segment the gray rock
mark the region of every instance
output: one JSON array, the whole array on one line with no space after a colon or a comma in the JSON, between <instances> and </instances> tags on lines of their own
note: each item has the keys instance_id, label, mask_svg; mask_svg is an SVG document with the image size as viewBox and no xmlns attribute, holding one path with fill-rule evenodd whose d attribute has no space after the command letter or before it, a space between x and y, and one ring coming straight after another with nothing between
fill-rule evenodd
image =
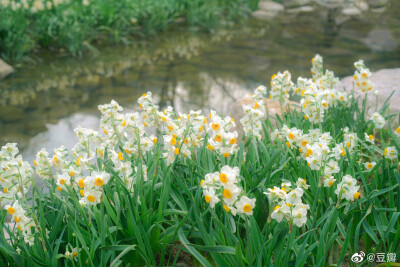
<instances>
[{"instance_id":1,"label":"gray rock","mask_svg":"<svg viewBox=\"0 0 400 267\"><path fill-rule=\"evenodd\" d=\"M279 12L273 11L257 10L252 13L252 17L262 20L269 20L275 17L278 13Z\"/></svg>"},{"instance_id":2,"label":"gray rock","mask_svg":"<svg viewBox=\"0 0 400 267\"><path fill-rule=\"evenodd\" d=\"M385 7L381 7L379 8L371 8L371 11L374 13L382 13L387 9Z\"/></svg>"},{"instance_id":3,"label":"gray rock","mask_svg":"<svg viewBox=\"0 0 400 267\"><path fill-rule=\"evenodd\" d=\"M14 72L14 71L13 67L12 67L6 63L4 61L0 59L0 79L3 79L4 78L13 72Z\"/></svg>"},{"instance_id":4,"label":"gray rock","mask_svg":"<svg viewBox=\"0 0 400 267\"><path fill-rule=\"evenodd\" d=\"M301 13L312 12L314 9L314 7L310 6L302 6L300 7L288 9L287 10L288 13Z\"/></svg>"},{"instance_id":5,"label":"gray rock","mask_svg":"<svg viewBox=\"0 0 400 267\"><path fill-rule=\"evenodd\" d=\"M390 95L394 91L393 95L389 101L390 107L389 109L390 113L400 113L400 68L396 69L383 69L373 73L370 78L374 85L373 89L379 91L378 97L378 101L376 100L376 96L371 92L368 93L367 98L367 106L371 108L368 111L367 116L370 116L375 110L376 103L378 111L383 105L385 101ZM337 88L342 91L344 86L347 91L351 91L353 87L353 76L348 76L341 80ZM361 105L365 94L359 90L355 89L354 94L358 100Z\"/></svg>"},{"instance_id":6,"label":"gray rock","mask_svg":"<svg viewBox=\"0 0 400 267\"><path fill-rule=\"evenodd\" d=\"M367 11L369 8L369 6L367 2L360 0L355 2L355 6L361 10L362 11Z\"/></svg>"},{"instance_id":7,"label":"gray rock","mask_svg":"<svg viewBox=\"0 0 400 267\"><path fill-rule=\"evenodd\" d=\"M260 1L258 5L258 9L261 10L275 12L279 12L284 10L284 6L278 3L271 1Z\"/></svg>"},{"instance_id":8,"label":"gray rock","mask_svg":"<svg viewBox=\"0 0 400 267\"><path fill-rule=\"evenodd\" d=\"M283 4L285 8L293 8L300 7L306 5L312 4L312 1L310 0L283 0L282 3Z\"/></svg>"},{"instance_id":9,"label":"gray rock","mask_svg":"<svg viewBox=\"0 0 400 267\"><path fill-rule=\"evenodd\" d=\"M361 10L359 8L352 6L348 7L343 8L342 13L343 15L352 16L357 16L361 14Z\"/></svg>"},{"instance_id":10,"label":"gray rock","mask_svg":"<svg viewBox=\"0 0 400 267\"><path fill-rule=\"evenodd\" d=\"M342 14L338 14L335 18L335 21L336 25L340 25L346 22L352 18L350 16L346 16Z\"/></svg>"},{"instance_id":11,"label":"gray rock","mask_svg":"<svg viewBox=\"0 0 400 267\"><path fill-rule=\"evenodd\" d=\"M400 42L393 37L392 32L388 29L373 28L368 34L367 38L362 39L363 44L364 43L370 48L375 51L388 51L386 52L394 51L400 44Z\"/></svg>"},{"instance_id":12,"label":"gray rock","mask_svg":"<svg viewBox=\"0 0 400 267\"><path fill-rule=\"evenodd\" d=\"M322 6L329 8L335 8L342 7L344 5L345 1L346 0L315 0L316 3Z\"/></svg>"},{"instance_id":13,"label":"gray rock","mask_svg":"<svg viewBox=\"0 0 400 267\"><path fill-rule=\"evenodd\" d=\"M368 2L372 9L373 8L377 8L382 7L388 4L389 0L368 0Z\"/></svg>"}]
</instances>

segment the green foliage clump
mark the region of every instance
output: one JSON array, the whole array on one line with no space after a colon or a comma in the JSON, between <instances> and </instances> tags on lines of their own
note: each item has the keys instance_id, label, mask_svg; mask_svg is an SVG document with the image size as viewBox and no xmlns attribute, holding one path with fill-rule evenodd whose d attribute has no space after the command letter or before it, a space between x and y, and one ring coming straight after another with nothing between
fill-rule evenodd
<instances>
[{"instance_id":1,"label":"green foliage clump","mask_svg":"<svg viewBox=\"0 0 400 267\"><path fill-rule=\"evenodd\" d=\"M180 21L185 21L187 25L198 27L203 30L210 30L223 19L236 20L248 15L250 8L255 8L254 0L169 0L147 0L141 1L123 0L119 1L109 0L21 0L11 1L5 0L0 3L0 56L7 61L17 62L21 60L36 48L65 48L73 55L79 55L84 52L96 50L95 46L96 42L107 43L132 43L136 37L149 34L153 35L164 30L169 26Z\"/></svg>"}]
</instances>

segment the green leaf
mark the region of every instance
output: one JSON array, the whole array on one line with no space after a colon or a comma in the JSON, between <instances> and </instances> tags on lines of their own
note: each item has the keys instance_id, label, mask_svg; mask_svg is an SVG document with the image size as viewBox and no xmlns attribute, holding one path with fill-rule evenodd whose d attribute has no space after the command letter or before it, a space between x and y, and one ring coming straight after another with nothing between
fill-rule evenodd
<instances>
[{"instance_id":1,"label":"green leaf","mask_svg":"<svg viewBox=\"0 0 400 267\"><path fill-rule=\"evenodd\" d=\"M178 236L180 240L185 247L203 266L209 267L213 267L212 266L197 250L191 246L189 242L183 232L182 229L179 229L178 234Z\"/></svg>"},{"instance_id":2,"label":"green leaf","mask_svg":"<svg viewBox=\"0 0 400 267\"><path fill-rule=\"evenodd\" d=\"M135 249L136 245L131 245L129 246L128 246L119 254L118 255L110 265L110 266L114 267L112 266L117 266L117 262L119 262L119 261L123 256L129 252L130 251Z\"/></svg>"}]
</instances>

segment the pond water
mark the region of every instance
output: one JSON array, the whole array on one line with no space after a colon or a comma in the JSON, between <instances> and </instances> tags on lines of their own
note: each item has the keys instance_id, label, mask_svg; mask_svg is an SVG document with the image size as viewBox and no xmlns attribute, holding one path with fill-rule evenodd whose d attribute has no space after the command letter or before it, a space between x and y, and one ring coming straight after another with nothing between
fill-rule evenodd
<instances>
[{"instance_id":1,"label":"pond water","mask_svg":"<svg viewBox=\"0 0 400 267\"><path fill-rule=\"evenodd\" d=\"M97 106L115 99L127 110L137 109L136 99L145 92L152 91L159 106L173 105L178 111L185 112L191 109L211 109L228 114L232 105L258 85L269 85L271 74L288 69L294 80L299 76L309 76L310 60L316 52L324 57L325 67L333 71L340 77L351 75L354 71L353 62L363 58L371 70L400 67L400 1L393 0L391 6L382 12L367 11L360 17L351 18L329 13L327 9L321 8L309 13L283 13L268 21L250 19L241 24L217 29L210 34L198 32L194 29L184 29L177 27L159 35L131 46L116 46L102 49L98 55L73 58L59 53L40 55L40 62L19 68L15 74L0 82L0 145L10 142L17 142L25 158L31 161L37 151L43 147L50 151L61 145L72 147L75 141L73 129L78 126L97 129L99 116Z\"/></svg>"}]
</instances>

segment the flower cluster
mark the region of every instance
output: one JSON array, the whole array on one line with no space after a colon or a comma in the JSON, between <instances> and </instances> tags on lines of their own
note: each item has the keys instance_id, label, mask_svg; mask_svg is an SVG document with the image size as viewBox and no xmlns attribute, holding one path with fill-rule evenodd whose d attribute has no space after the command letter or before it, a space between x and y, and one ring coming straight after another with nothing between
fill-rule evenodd
<instances>
[{"instance_id":1,"label":"flower cluster","mask_svg":"<svg viewBox=\"0 0 400 267\"><path fill-rule=\"evenodd\" d=\"M391 147L386 147L384 150L384 156L389 159L393 160L397 159L397 149L393 146L389 146Z\"/></svg>"},{"instance_id":2,"label":"flower cluster","mask_svg":"<svg viewBox=\"0 0 400 267\"><path fill-rule=\"evenodd\" d=\"M370 80L371 73L369 69L364 65L364 60L360 60L354 63L354 68L355 66L356 70L353 76L355 84L356 84L357 88L364 92L372 91L373 87L373 85L371 81Z\"/></svg>"},{"instance_id":3,"label":"flower cluster","mask_svg":"<svg viewBox=\"0 0 400 267\"><path fill-rule=\"evenodd\" d=\"M138 100L141 111L122 114L123 108L113 99L110 104L99 105L99 109L102 114L100 121L101 132L79 127L75 129L78 141L71 151L62 146L54 150L54 154L51 158L45 148L37 153L34 163L36 172L39 176L56 184L57 190L61 192L69 188L75 191L81 205L95 205L101 202L104 186L111 180L111 174L103 169L110 168L123 181L127 189L133 192L134 186L139 178L147 182L147 167L145 163L140 166L132 166L133 160L139 158L144 159L145 153L155 153L155 146L162 150L164 158L169 165L181 154L187 158L202 144L205 136L209 131L208 148L215 151L227 158L238 150L237 132L229 132L235 125L234 121L229 117L222 118L213 111L209 115L210 122L198 111L192 111L188 114L176 114L171 106L160 112L158 106L153 103L151 92L142 95ZM158 130L162 141L158 146L159 140L153 133Z\"/></svg>"},{"instance_id":4,"label":"flower cluster","mask_svg":"<svg viewBox=\"0 0 400 267\"><path fill-rule=\"evenodd\" d=\"M249 215L253 215L253 210L255 206L256 199L251 199L246 196L244 191L240 184L239 175L240 171L238 167L231 167L226 165L222 167L220 172L208 173L202 181L200 185L203 190L204 199L209 204L211 208L214 208L216 203L220 202L222 199L223 207L227 212L231 212L234 216L238 213Z\"/></svg>"},{"instance_id":5,"label":"flower cluster","mask_svg":"<svg viewBox=\"0 0 400 267\"><path fill-rule=\"evenodd\" d=\"M33 173L31 165L27 162L23 160L21 155L16 156L19 152L16 143L9 143L2 147L0 153L0 186L2 187L2 191L0 191L0 205L6 210L11 217L17 229L21 232L26 243L32 245L34 241L34 233L31 229L36 227L36 223L32 218L28 216L27 211L28 207L25 195L32 185Z\"/></svg>"},{"instance_id":6,"label":"flower cluster","mask_svg":"<svg viewBox=\"0 0 400 267\"><path fill-rule=\"evenodd\" d=\"M0 0L0 7L4 7L5 8L9 7L10 8L14 11L21 10L25 10L29 12L34 13L46 10L51 10L56 7L63 4L67 4L71 3L71 0ZM87 6L89 5L92 0L82 0L82 5Z\"/></svg>"},{"instance_id":7,"label":"flower cluster","mask_svg":"<svg viewBox=\"0 0 400 267\"><path fill-rule=\"evenodd\" d=\"M243 127L246 136L254 136L257 138L261 138L262 123L261 121L264 116L266 111L264 103L267 89L265 86L258 86L250 97L251 101L250 104L243 105L242 107L245 115L240 121Z\"/></svg>"},{"instance_id":8,"label":"flower cluster","mask_svg":"<svg viewBox=\"0 0 400 267\"><path fill-rule=\"evenodd\" d=\"M281 105L287 105L289 102L290 92L294 90L294 85L292 81L291 80L291 75L289 71L284 71L283 73L279 72L271 77L271 89L269 98L272 100L279 101Z\"/></svg>"},{"instance_id":9,"label":"flower cluster","mask_svg":"<svg viewBox=\"0 0 400 267\"><path fill-rule=\"evenodd\" d=\"M215 111L211 111L209 114L210 123L209 124L209 128L211 132L207 147L211 151L216 150L219 154L226 158L237 152L238 148L237 140L238 134L236 131L231 132L230 130L235 127L235 123L233 118L227 116L223 118L221 116L217 115Z\"/></svg>"},{"instance_id":10,"label":"flower cluster","mask_svg":"<svg viewBox=\"0 0 400 267\"><path fill-rule=\"evenodd\" d=\"M360 186L357 185L357 180L355 179L350 175L345 175L340 183L338 183L337 188L335 192L338 196L339 199L345 199L349 201L353 201L358 199L360 197L360 193L358 191L360 187Z\"/></svg>"},{"instance_id":11,"label":"flower cluster","mask_svg":"<svg viewBox=\"0 0 400 267\"><path fill-rule=\"evenodd\" d=\"M300 102L305 118L310 120L311 122L318 123L323 121L325 109L336 106L338 102L344 102L348 100L348 97L346 93L335 89L339 81L332 71L326 70L325 75L323 72L322 57L317 54L312 60L313 64L311 71L313 75L313 79L308 79L299 77L296 86L296 93L301 94L302 98Z\"/></svg>"},{"instance_id":12,"label":"flower cluster","mask_svg":"<svg viewBox=\"0 0 400 267\"><path fill-rule=\"evenodd\" d=\"M207 130L207 119L201 114L201 110L197 111L192 111L188 114L183 114L175 115L172 111L171 107L162 113L158 112L161 119L161 123L164 127L167 134L163 136L164 142L165 153L164 155L169 163L171 163L177 155L182 154L189 158L193 150L202 144Z\"/></svg>"},{"instance_id":13,"label":"flower cluster","mask_svg":"<svg viewBox=\"0 0 400 267\"><path fill-rule=\"evenodd\" d=\"M311 72L312 75L315 80L319 79L323 74L324 69L323 68L323 58L318 54L316 54L311 60L312 65Z\"/></svg>"},{"instance_id":14,"label":"flower cluster","mask_svg":"<svg viewBox=\"0 0 400 267\"><path fill-rule=\"evenodd\" d=\"M27 0L12 0L14 1L6 0L1 0L0 2L0 6L5 7L10 7L13 11L20 10L26 10L30 12L34 13L45 10L50 10L57 6L61 4L68 3L71 1L69 0L31 0L33 1Z\"/></svg>"},{"instance_id":15,"label":"flower cluster","mask_svg":"<svg viewBox=\"0 0 400 267\"><path fill-rule=\"evenodd\" d=\"M354 132L349 132L348 128L343 129L343 142L333 142L335 141L329 132L321 133L319 129L313 129L309 130L309 133L303 133L302 129L292 128L288 128L285 124L281 130L276 129L272 134L272 141L279 140L286 143L287 148L298 149L301 158L307 161L307 165L313 170L319 171L321 175L321 184L323 183L325 187L329 187L333 185L336 180L333 175L339 173L340 169L338 161L345 156L348 151L350 153L357 148L357 136Z\"/></svg>"},{"instance_id":16,"label":"flower cluster","mask_svg":"<svg viewBox=\"0 0 400 267\"><path fill-rule=\"evenodd\" d=\"M307 185L306 180L299 177L296 183L296 188L293 188L291 182L286 181L281 184L281 188L275 186L274 188L268 188L268 191L264 193L268 198L270 208L274 207L271 214L271 218L281 222L284 217L290 225L294 224L299 227L303 226L307 221L307 213L310 208L309 205L303 203L302 198L304 191L308 189L310 185Z\"/></svg>"},{"instance_id":17,"label":"flower cluster","mask_svg":"<svg viewBox=\"0 0 400 267\"><path fill-rule=\"evenodd\" d=\"M374 112L376 113L373 113L370 119L371 120L372 120L375 126L375 128L380 129L381 129L385 126L386 122L383 116L381 116L378 112Z\"/></svg>"}]
</instances>

